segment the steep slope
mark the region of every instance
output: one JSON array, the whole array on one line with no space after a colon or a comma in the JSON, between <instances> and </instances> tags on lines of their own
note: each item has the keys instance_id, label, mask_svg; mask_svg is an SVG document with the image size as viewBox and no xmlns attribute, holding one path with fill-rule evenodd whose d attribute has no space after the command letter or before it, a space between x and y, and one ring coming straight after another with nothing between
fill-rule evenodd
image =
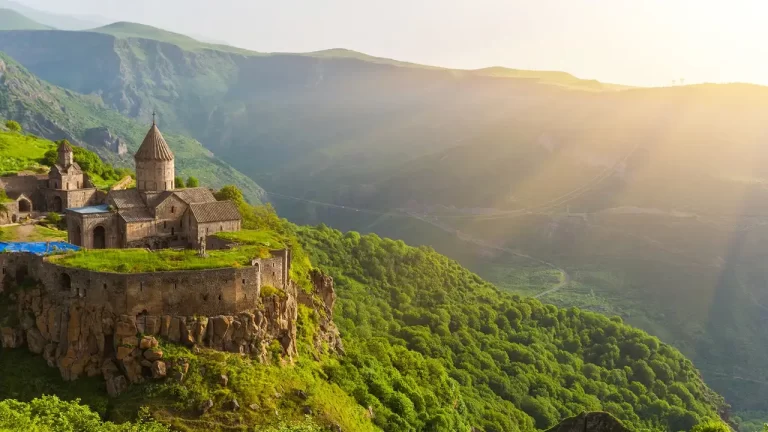
<instances>
[{"instance_id":1,"label":"steep slope","mask_svg":"<svg viewBox=\"0 0 768 432\"><path fill-rule=\"evenodd\" d=\"M11 9L0 8L0 30L49 30L53 28L39 23Z\"/></svg>"},{"instance_id":2,"label":"steep slope","mask_svg":"<svg viewBox=\"0 0 768 432\"><path fill-rule=\"evenodd\" d=\"M53 140L66 139L95 151L107 161L119 166L130 166L133 162L131 156L140 144L147 129L146 125L127 118L104 106L98 98L79 95L71 91L61 89L39 80L5 54L0 54L0 70L2 74L0 81L0 116L18 121L25 130ZM167 133L166 137L175 154L177 174L185 177L195 176L204 184L217 188L230 184L238 184L251 202L259 202L262 191L254 182L213 156L198 141L179 135ZM118 137L126 146L122 154L118 154L112 145ZM99 133L100 128L107 128L107 133ZM91 139L95 132L100 139Z\"/></svg>"}]
</instances>

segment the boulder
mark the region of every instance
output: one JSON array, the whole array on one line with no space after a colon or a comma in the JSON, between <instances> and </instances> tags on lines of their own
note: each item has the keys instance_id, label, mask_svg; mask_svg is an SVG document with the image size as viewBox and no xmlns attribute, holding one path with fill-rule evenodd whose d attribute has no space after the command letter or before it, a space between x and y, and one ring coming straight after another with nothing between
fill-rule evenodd
<instances>
[{"instance_id":1,"label":"boulder","mask_svg":"<svg viewBox=\"0 0 768 432\"><path fill-rule=\"evenodd\" d=\"M151 367L152 377L156 379L166 378L166 364L159 360L152 363Z\"/></svg>"},{"instance_id":2,"label":"boulder","mask_svg":"<svg viewBox=\"0 0 768 432\"><path fill-rule=\"evenodd\" d=\"M19 330L14 328L8 327L0 328L0 339L2 342L2 348L18 348L22 346L24 341L23 333Z\"/></svg>"},{"instance_id":3,"label":"boulder","mask_svg":"<svg viewBox=\"0 0 768 432\"><path fill-rule=\"evenodd\" d=\"M236 411L240 409L240 405L236 399L232 399L228 404L228 409L233 410L231 411Z\"/></svg>"},{"instance_id":4,"label":"boulder","mask_svg":"<svg viewBox=\"0 0 768 432\"><path fill-rule=\"evenodd\" d=\"M146 336L141 339L139 347L144 350L157 347L158 343L157 339L151 336Z\"/></svg>"},{"instance_id":5,"label":"boulder","mask_svg":"<svg viewBox=\"0 0 768 432\"><path fill-rule=\"evenodd\" d=\"M631 432L620 421L608 413L602 412L592 412L588 413L583 413L573 417L564 420L559 424L548 430L547 432L582 432L586 431L593 432Z\"/></svg>"},{"instance_id":6,"label":"boulder","mask_svg":"<svg viewBox=\"0 0 768 432\"><path fill-rule=\"evenodd\" d=\"M152 335L160 335L161 321L160 317L154 316L145 316L145 334Z\"/></svg>"},{"instance_id":7,"label":"boulder","mask_svg":"<svg viewBox=\"0 0 768 432\"><path fill-rule=\"evenodd\" d=\"M32 353L37 354L41 354L44 352L47 342L39 330L35 327L28 329L26 335L27 342L28 348Z\"/></svg>"},{"instance_id":8,"label":"boulder","mask_svg":"<svg viewBox=\"0 0 768 432\"><path fill-rule=\"evenodd\" d=\"M304 406L302 409L304 415L312 415L313 412L310 406Z\"/></svg>"},{"instance_id":9,"label":"boulder","mask_svg":"<svg viewBox=\"0 0 768 432\"><path fill-rule=\"evenodd\" d=\"M163 358L163 351L159 349L147 349L143 354L144 358L150 361L155 361L159 360Z\"/></svg>"},{"instance_id":10,"label":"boulder","mask_svg":"<svg viewBox=\"0 0 768 432\"><path fill-rule=\"evenodd\" d=\"M132 357L128 357L125 359L120 361L121 366L125 373L126 377L131 384L135 384L143 381L142 370L142 364Z\"/></svg>"},{"instance_id":11,"label":"boulder","mask_svg":"<svg viewBox=\"0 0 768 432\"><path fill-rule=\"evenodd\" d=\"M127 336L135 336L137 333L137 328L133 322L118 321L114 328L115 335L121 338Z\"/></svg>"},{"instance_id":12,"label":"boulder","mask_svg":"<svg viewBox=\"0 0 768 432\"><path fill-rule=\"evenodd\" d=\"M228 383L228 376L226 375L220 375L219 379L219 383L222 387L226 387Z\"/></svg>"},{"instance_id":13,"label":"boulder","mask_svg":"<svg viewBox=\"0 0 768 432\"><path fill-rule=\"evenodd\" d=\"M133 347L129 347L120 345L117 349L116 354L116 358L119 360L123 360L129 357L132 353L134 349Z\"/></svg>"},{"instance_id":14,"label":"boulder","mask_svg":"<svg viewBox=\"0 0 768 432\"><path fill-rule=\"evenodd\" d=\"M106 385L108 394L112 397L117 397L122 393L128 388L128 384L125 377L121 375L118 375L107 380Z\"/></svg>"},{"instance_id":15,"label":"boulder","mask_svg":"<svg viewBox=\"0 0 768 432\"><path fill-rule=\"evenodd\" d=\"M214 405L213 401L209 399L210 400L205 401L201 406L200 411L204 414L210 410Z\"/></svg>"},{"instance_id":16,"label":"boulder","mask_svg":"<svg viewBox=\"0 0 768 432\"><path fill-rule=\"evenodd\" d=\"M112 360L108 360L103 363L101 370L103 376L107 382L108 381L117 376L121 374L119 369Z\"/></svg>"}]
</instances>

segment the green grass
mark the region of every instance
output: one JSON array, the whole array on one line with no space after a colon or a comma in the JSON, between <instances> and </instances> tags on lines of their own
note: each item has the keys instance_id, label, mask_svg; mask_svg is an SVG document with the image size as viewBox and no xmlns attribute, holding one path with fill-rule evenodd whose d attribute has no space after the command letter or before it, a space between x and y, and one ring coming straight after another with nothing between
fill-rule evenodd
<instances>
[{"instance_id":1,"label":"green grass","mask_svg":"<svg viewBox=\"0 0 768 432\"><path fill-rule=\"evenodd\" d=\"M41 164L44 154L48 151L56 148L53 142L35 136L12 132L0 132L0 175L18 172L18 171L29 170L40 172L48 169Z\"/></svg>"},{"instance_id":2,"label":"green grass","mask_svg":"<svg viewBox=\"0 0 768 432\"><path fill-rule=\"evenodd\" d=\"M217 233L216 236L222 239L227 240L244 245L256 245L268 247L275 249L281 249L286 247L284 241L274 231L262 230L242 230L237 232L225 232Z\"/></svg>"},{"instance_id":3,"label":"green grass","mask_svg":"<svg viewBox=\"0 0 768 432\"><path fill-rule=\"evenodd\" d=\"M84 250L53 256L49 258L53 262L68 267L81 268L88 270L121 273L137 273L163 271L194 270L250 266L250 261L256 257L268 258L270 249L277 249L285 247L278 233L270 231L256 231L247 230L235 233L219 233L218 237L241 241L243 245L227 250L212 250L207 252L208 257L202 258L197 255L197 251L191 250L163 250L151 252L144 249L122 249Z\"/></svg>"},{"instance_id":4,"label":"green grass","mask_svg":"<svg viewBox=\"0 0 768 432\"><path fill-rule=\"evenodd\" d=\"M173 250L164 250L152 252L142 249L124 249L84 250L50 257L51 261L64 266L96 271L120 273L138 273L164 271L197 270L249 266L252 258L259 257L266 257L266 249L256 246L248 246L229 250L215 251L209 251L206 258L199 257L196 251L192 250L177 251Z\"/></svg>"},{"instance_id":5,"label":"green grass","mask_svg":"<svg viewBox=\"0 0 768 432\"><path fill-rule=\"evenodd\" d=\"M67 232L65 231L46 227L39 225L34 225L28 233L24 234L22 230L30 228L17 225L14 226L0 227L0 241L29 241L33 242L50 241L56 241L67 240Z\"/></svg>"}]
</instances>

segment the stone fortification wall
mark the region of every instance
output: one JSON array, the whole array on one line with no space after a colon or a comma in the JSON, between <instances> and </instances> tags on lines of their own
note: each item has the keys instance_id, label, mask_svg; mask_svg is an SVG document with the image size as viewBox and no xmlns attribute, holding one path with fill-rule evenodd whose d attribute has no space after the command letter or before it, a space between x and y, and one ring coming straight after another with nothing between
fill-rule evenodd
<instances>
[{"instance_id":1,"label":"stone fortification wall","mask_svg":"<svg viewBox=\"0 0 768 432\"><path fill-rule=\"evenodd\" d=\"M33 175L18 175L14 176L6 176L0 177L0 189L4 189L7 194L17 194L22 193L29 197L33 202L33 206L35 210L42 209L45 205L43 196L39 190L39 186L46 183L45 182L41 183L37 176Z\"/></svg>"},{"instance_id":2,"label":"stone fortification wall","mask_svg":"<svg viewBox=\"0 0 768 432\"><path fill-rule=\"evenodd\" d=\"M129 384L141 381L147 377L164 378L166 366L162 361L162 352L153 349L152 336L191 346L201 346L249 355L269 363L274 348L278 346L289 360L297 355L296 339L298 308L300 303L317 310L321 317L321 332L316 335L316 347L343 351L338 333L331 320L334 297L331 279L317 272L313 276L316 294L299 293L295 284L283 278L281 285L269 277L283 291L263 298L260 291L263 269L279 268L286 276L289 269L290 252L280 251L270 259L255 259L250 267L213 270L123 274L95 272L58 266L34 255L18 253L0 255L2 274L1 296L13 300L5 310L0 309L0 341L5 348L27 347L32 352L43 355L51 367L58 367L63 377L70 380L83 376L103 375L111 394L117 394Z\"/></svg>"},{"instance_id":3,"label":"stone fortification wall","mask_svg":"<svg viewBox=\"0 0 768 432\"><path fill-rule=\"evenodd\" d=\"M27 277L41 283L48 297L57 302L63 302L72 299L80 299L87 305L109 305L113 313L131 315L145 314L156 315L207 315L230 314L252 308L260 302L260 287L265 284L285 290L289 287L288 274L282 270L288 268L289 252L274 251L275 256L265 259L257 258L247 267L202 270L172 271L145 273L120 273L98 272L61 266L33 254L17 253L0 254L0 266L4 276L0 284L0 291L5 290L5 284L9 282L5 275L11 276L10 282L17 284Z\"/></svg>"}]
</instances>

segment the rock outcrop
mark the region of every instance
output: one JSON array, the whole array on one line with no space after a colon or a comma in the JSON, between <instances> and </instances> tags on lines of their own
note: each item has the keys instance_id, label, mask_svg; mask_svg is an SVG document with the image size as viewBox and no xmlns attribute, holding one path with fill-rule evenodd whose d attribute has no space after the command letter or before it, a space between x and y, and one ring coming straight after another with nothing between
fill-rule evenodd
<instances>
[{"instance_id":1,"label":"rock outcrop","mask_svg":"<svg viewBox=\"0 0 768 432\"><path fill-rule=\"evenodd\" d=\"M591 412L589 413L583 413L573 417L564 420L560 423L546 432L632 432L627 428L620 421L608 413L602 412Z\"/></svg>"},{"instance_id":2,"label":"rock outcrop","mask_svg":"<svg viewBox=\"0 0 768 432\"><path fill-rule=\"evenodd\" d=\"M86 130L83 137L83 141L92 146L105 148L121 156L127 154L128 150L126 142L120 138L112 134L108 128L104 127L98 127Z\"/></svg>"},{"instance_id":3,"label":"rock outcrop","mask_svg":"<svg viewBox=\"0 0 768 432\"><path fill-rule=\"evenodd\" d=\"M204 347L250 356L263 363L275 362L275 350L279 349L280 361L291 362L298 354L296 342L298 306L300 301L315 310L319 317L319 329L315 335L315 346L319 349L342 353L343 349L338 331L332 320L332 310L335 299L332 278L315 271L312 276L315 289L313 294L300 293L292 282L284 294L261 298L258 308L230 315L219 315L210 317L165 315L157 316L142 314L135 316L115 314L110 303L94 304L77 297L55 297L41 284L23 289L11 289L5 293L0 293L15 301L13 314L19 319L0 328L0 341L4 348L18 348L26 345L31 352L42 355L51 367L57 367L65 380L74 380L83 376L103 375L110 395L118 395L130 385L149 379L169 378L183 381L189 365L169 363L165 360L157 338L195 348Z\"/></svg>"},{"instance_id":4,"label":"rock outcrop","mask_svg":"<svg viewBox=\"0 0 768 432\"><path fill-rule=\"evenodd\" d=\"M319 331L315 333L314 342L315 351L320 352L329 351L343 354L344 350L340 334L333 320L333 310L336 300L336 296L332 277L329 276L318 270L314 269L310 275L313 286L313 293L306 293L300 290L298 294L299 303L304 305L313 309L319 318L318 323Z\"/></svg>"}]
</instances>

